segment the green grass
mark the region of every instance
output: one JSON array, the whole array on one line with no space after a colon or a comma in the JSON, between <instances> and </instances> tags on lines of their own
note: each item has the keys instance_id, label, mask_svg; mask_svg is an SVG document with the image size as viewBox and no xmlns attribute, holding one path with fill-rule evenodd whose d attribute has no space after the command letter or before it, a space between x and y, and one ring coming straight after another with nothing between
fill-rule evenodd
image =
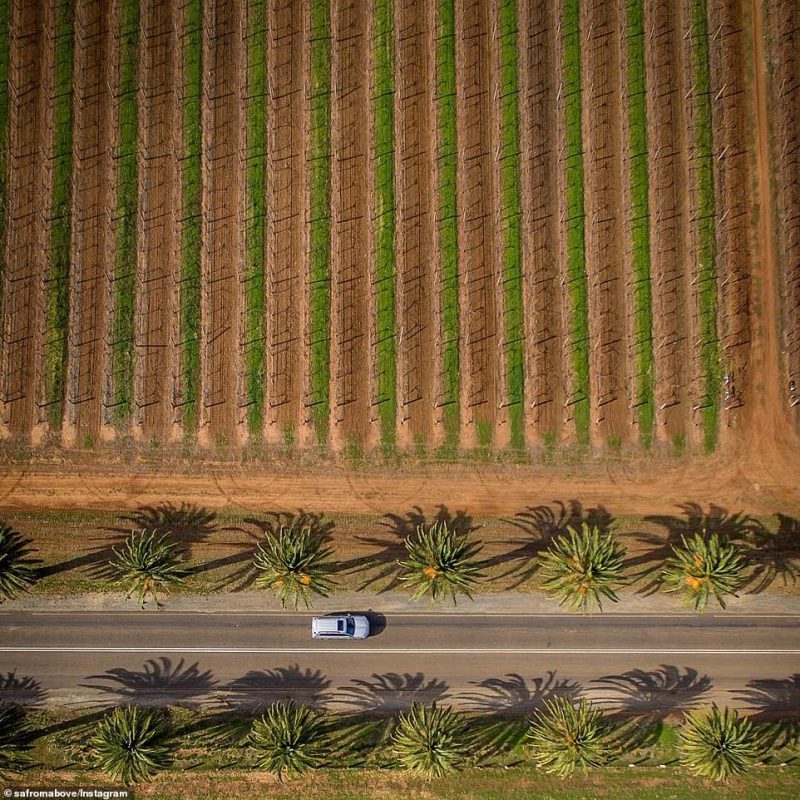
<instances>
[{"instance_id":1,"label":"green grass","mask_svg":"<svg viewBox=\"0 0 800 800\"><path fill-rule=\"evenodd\" d=\"M318 442L322 444L327 441L329 421L330 345L330 239L331 231L330 208L330 120L331 60L330 6L328 0L311 0L311 64L310 207L311 225L310 294L311 316L311 392L312 418Z\"/></svg>"},{"instance_id":2,"label":"green grass","mask_svg":"<svg viewBox=\"0 0 800 800\"><path fill-rule=\"evenodd\" d=\"M71 196L73 111L72 104L74 33L74 4L69 0L58 0L56 29L54 129L53 186L51 213L50 254L50 272L47 283L47 335L45 359L45 398L49 423L54 428L60 428L63 408L66 375L69 296L69 280L71 261Z\"/></svg>"},{"instance_id":3,"label":"green grass","mask_svg":"<svg viewBox=\"0 0 800 800\"><path fill-rule=\"evenodd\" d=\"M9 28L10 18L10 0L0 0L0 243L5 242L6 190L7 133L8 109ZM6 268L4 247L0 247L0 321L3 317L3 296L4 276ZM0 350L2 347L3 327L0 323Z\"/></svg>"},{"instance_id":4,"label":"green grass","mask_svg":"<svg viewBox=\"0 0 800 800\"><path fill-rule=\"evenodd\" d=\"M442 336L444 425L445 431L444 450L451 453L458 448L460 433L459 291L457 192L456 69L455 64L455 0L437 0L437 22L438 28L436 52L439 148L438 159L439 172L440 250L442 277Z\"/></svg>"},{"instance_id":5,"label":"green grass","mask_svg":"<svg viewBox=\"0 0 800 800\"><path fill-rule=\"evenodd\" d=\"M635 388L640 442L648 449L652 443L654 424L654 377L652 325L652 303L650 267L650 241L648 187L648 149L644 39L644 12L642 0L627 0L627 60L629 152L631 185L630 190L631 229L633 242L633 311L636 361L635 370Z\"/></svg>"},{"instance_id":6,"label":"green grass","mask_svg":"<svg viewBox=\"0 0 800 800\"><path fill-rule=\"evenodd\" d=\"M247 17L247 82L248 92L247 117L246 218L245 287L245 337L246 345L245 362L248 411L248 428L251 434L259 434L263 427L265 364L264 331L263 325L264 303L265 208L266 116L267 77L266 68L266 0L248 0Z\"/></svg>"},{"instance_id":7,"label":"green grass","mask_svg":"<svg viewBox=\"0 0 800 800\"><path fill-rule=\"evenodd\" d=\"M704 384L704 394L702 413L704 448L708 453L716 448L721 385L721 369L717 327L717 293L715 255L715 210L713 160L712 121L708 25L705 0L693 0L691 12L692 36L692 71L695 87L695 134L697 191L699 206L696 211L698 229L697 276L699 323L700 361Z\"/></svg>"},{"instance_id":8,"label":"green grass","mask_svg":"<svg viewBox=\"0 0 800 800\"><path fill-rule=\"evenodd\" d=\"M375 56L375 141L376 303L377 351L378 368L377 387L381 443L385 449L393 450L396 440L396 411L395 266L394 128L394 39L393 0L375 0L374 52Z\"/></svg>"},{"instance_id":9,"label":"green grass","mask_svg":"<svg viewBox=\"0 0 800 800\"><path fill-rule=\"evenodd\" d=\"M562 21L564 60L563 64L565 105L567 196L567 259L569 314L568 326L572 358L571 363L574 383L572 387L573 411L578 444L587 445L589 437L589 354L588 295L585 256L585 239L583 146L581 128L581 71L579 25L579 12L580 0L564 0Z\"/></svg>"},{"instance_id":10,"label":"green grass","mask_svg":"<svg viewBox=\"0 0 800 800\"><path fill-rule=\"evenodd\" d=\"M521 217L519 149L518 70L517 31L517 0L501 0L499 15L501 88L500 99L501 144L500 159L502 187L501 212L503 223L503 261L508 395L511 448L521 450L525 448L524 373Z\"/></svg>"},{"instance_id":11,"label":"green grass","mask_svg":"<svg viewBox=\"0 0 800 800\"><path fill-rule=\"evenodd\" d=\"M184 428L191 433L197 425L200 364L201 221L201 145L202 55L202 0L187 0L185 6L186 23L184 45L183 136L182 222L181 241L182 253L180 303L182 390L182 407Z\"/></svg>"},{"instance_id":12,"label":"green grass","mask_svg":"<svg viewBox=\"0 0 800 800\"><path fill-rule=\"evenodd\" d=\"M137 158L138 120L137 90L138 66L139 0L124 0L121 9L119 135L117 154L118 169L116 251L115 265L112 370L114 378L113 418L118 424L127 421L132 411L135 296L137 240L138 181Z\"/></svg>"}]
</instances>

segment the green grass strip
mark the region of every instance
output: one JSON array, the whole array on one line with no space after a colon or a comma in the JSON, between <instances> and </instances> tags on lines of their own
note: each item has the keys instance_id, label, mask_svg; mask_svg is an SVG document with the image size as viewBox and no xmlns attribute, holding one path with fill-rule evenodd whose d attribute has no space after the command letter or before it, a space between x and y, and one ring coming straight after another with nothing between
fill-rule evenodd
<instances>
[{"instance_id":1,"label":"green grass strip","mask_svg":"<svg viewBox=\"0 0 800 800\"><path fill-rule=\"evenodd\" d=\"M183 129L182 232L182 256L180 302L183 422L187 432L195 431L197 423L200 370L200 330L201 324L200 301L201 279L201 145L202 53L202 0L188 0L185 4Z\"/></svg>"},{"instance_id":2,"label":"green grass strip","mask_svg":"<svg viewBox=\"0 0 800 800\"><path fill-rule=\"evenodd\" d=\"M247 76L248 94L247 117L246 220L245 287L245 337L246 347L245 360L248 413L248 428L251 434L259 434L263 427L263 411L265 372L264 315L265 194L266 134L266 105L267 83L266 58L266 0L249 0L247 15Z\"/></svg>"},{"instance_id":3,"label":"green grass strip","mask_svg":"<svg viewBox=\"0 0 800 800\"><path fill-rule=\"evenodd\" d=\"M713 164L711 91L709 59L709 39L705 0L693 0L691 13L692 33L692 70L695 87L695 121L696 175L699 206L697 210L698 238L698 253L697 282L699 297L699 323L700 361L704 384L704 393L702 413L704 448L708 453L716 448L721 384L721 369L717 325L717 291L715 257L715 206Z\"/></svg>"},{"instance_id":4,"label":"green grass strip","mask_svg":"<svg viewBox=\"0 0 800 800\"><path fill-rule=\"evenodd\" d=\"M6 206L6 173L7 151L8 94L9 52L10 18L10 0L0 0L0 348L2 347L3 327L1 323L3 318L3 287L6 268L5 257L5 248L1 245L5 243Z\"/></svg>"},{"instance_id":5,"label":"green grass strip","mask_svg":"<svg viewBox=\"0 0 800 800\"><path fill-rule=\"evenodd\" d=\"M563 63L565 106L567 193L567 249L568 295L570 308L569 329L572 356L573 388L573 410L578 443L582 445L588 444L589 432L589 357L588 296L585 258L583 145L581 127L581 77L579 12L580 0L564 0L562 23L564 59Z\"/></svg>"},{"instance_id":6,"label":"green grass strip","mask_svg":"<svg viewBox=\"0 0 800 800\"><path fill-rule=\"evenodd\" d=\"M51 214L50 249L51 253L50 273L47 282L47 311L48 315L45 370L47 414L51 426L59 429L61 425L66 377L69 297L69 280L71 261L71 202L72 146L73 111L72 104L74 32L74 3L70 0L59 0L57 7L56 28L54 130L53 187Z\"/></svg>"},{"instance_id":7,"label":"green grass strip","mask_svg":"<svg viewBox=\"0 0 800 800\"><path fill-rule=\"evenodd\" d=\"M329 415L330 351L330 239L331 231L330 208L330 124L331 50L330 11L329 0L311 0L311 157L310 168L311 198L311 252L310 275L311 323L311 391L312 417L318 442L325 443L328 437Z\"/></svg>"},{"instance_id":8,"label":"green grass strip","mask_svg":"<svg viewBox=\"0 0 800 800\"><path fill-rule=\"evenodd\" d=\"M396 440L396 409L395 270L394 122L394 33L393 0L375 0L375 141L376 304L377 348L378 371L377 382L381 442L384 448L393 448Z\"/></svg>"},{"instance_id":9,"label":"green grass strip","mask_svg":"<svg viewBox=\"0 0 800 800\"><path fill-rule=\"evenodd\" d=\"M137 96L139 29L139 0L123 0L121 9L119 135L117 158L118 167L116 252L115 267L115 300L113 326L112 370L114 379L113 419L121 424L129 419L132 409L136 262L137 246L138 173L137 166L138 114Z\"/></svg>"},{"instance_id":10,"label":"green grass strip","mask_svg":"<svg viewBox=\"0 0 800 800\"><path fill-rule=\"evenodd\" d=\"M517 18L517 0L502 0L499 11L500 53L500 107L501 141L500 161L502 188L501 209L503 224L503 265L505 313L505 328L510 435L511 447L518 450L525 449L524 368L524 355L520 178L519 145Z\"/></svg>"},{"instance_id":11,"label":"green grass strip","mask_svg":"<svg viewBox=\"0 0 800 800\"><path fill-rule=\"evenodd\" d=\"M642 0L627 0L627 53L628 119L630 170L630 208L633 251L632 267L633 275L633 310L636 353L635 372L635 388L639 431L642 445L649 448L652 442L654 423L654 381L650 255L648 145L646 103L646 81L644 39L644 14Z\"/></svg>"},{"instance_id":12,"label":"green grass strip","mask_svg":"<svg viewBox=\"0 0 800 800\"><path fill-rule=\"evenodd\" d=\"M440 250L442 277L442 310L443 384L442 391L444 407L445 450L452 452L458 448L460 435L459 291L457 191L456 65L455 60L455 0L438 0L437 15L438 32L436 48L439 149L438 153L440 208Z\"/></svg>"}]
</instances>

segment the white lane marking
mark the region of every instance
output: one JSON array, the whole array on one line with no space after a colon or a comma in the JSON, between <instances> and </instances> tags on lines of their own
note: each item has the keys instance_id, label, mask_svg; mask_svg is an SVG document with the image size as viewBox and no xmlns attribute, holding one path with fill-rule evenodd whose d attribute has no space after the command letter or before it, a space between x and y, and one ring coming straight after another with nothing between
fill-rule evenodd
<instances>
[{"instance_id":1,"label":"white lane marking","mask_svg":"<svg viewBox=\"0 0 800 800\"><path fill-rule=\"evenodd\" d=\"M457 648L374 648L358 647L336 648L314 647L260 648L230 648L176 647L161 646L151 647L20 647L0 647L0 652L20 653L151 653L155 652L213 654L283 654L306 653L323 654L327 653L342 654L455 654L460 653L483 654L648 654L742 655L800 655L800 649L705 649L683 648Z\"/></svg>"}]
</instances>

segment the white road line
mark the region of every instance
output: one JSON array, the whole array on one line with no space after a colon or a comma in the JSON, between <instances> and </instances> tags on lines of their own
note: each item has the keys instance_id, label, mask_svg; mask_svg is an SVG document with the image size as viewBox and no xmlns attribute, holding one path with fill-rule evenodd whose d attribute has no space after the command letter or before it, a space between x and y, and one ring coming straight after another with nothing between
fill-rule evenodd
<instances>
[{"instance_id":1,"label":"white road line","mask_svg":"<svg viewBox=\"0 0 800 800\"><path fill-rule=\"evenodd\" d=\"M800 649L705 649L683 648L526 648L522 647L508 648L376 648L356 647L338 648L314 647L260 648L232 648L172 647L159 645L154 647L1 647L0 652L11 653L152 653L156 652L210 654L289 654L304 653L321 655L326 654L500 654L584 654L588 655L607 654L668 655L800 655Z\"/></svg>"}]
</instances>

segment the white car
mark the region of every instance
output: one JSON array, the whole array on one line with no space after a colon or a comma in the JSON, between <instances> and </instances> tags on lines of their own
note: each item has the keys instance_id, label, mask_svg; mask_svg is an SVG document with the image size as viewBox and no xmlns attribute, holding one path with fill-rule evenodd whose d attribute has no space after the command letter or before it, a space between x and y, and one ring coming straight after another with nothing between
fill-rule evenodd
<instances>
[{"instance_id":1,"label":"white car","mask_svg":"<svg viewBox=\"0 0 800 800\"><path fill-rule=\"evenodd\" d=\"M369 635L370 629L368 617L362 615L343 614L323 617L313 617L312 622L312 638L317 639L366 639Z\"/></svg>"}]
</instances>

